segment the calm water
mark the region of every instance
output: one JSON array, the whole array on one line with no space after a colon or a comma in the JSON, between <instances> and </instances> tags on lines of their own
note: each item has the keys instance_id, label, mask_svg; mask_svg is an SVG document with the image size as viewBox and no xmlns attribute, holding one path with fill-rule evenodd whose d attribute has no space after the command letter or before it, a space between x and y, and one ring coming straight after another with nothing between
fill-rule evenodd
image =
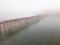
<instances>
[{"instance_id":1,"label":"calm water","mask_svg":"<svg viewBox=\"0 0 60 45\"><path fill-rule=\"evenodd\" d=\"M1 45L60 45L60 17L55 17L51 16L53 17L48 17L40 21L34 25L32 25L27 28L26 28L22 31L21 31L13 36L7 40L1 43L4 43Z\"/></svg>"}]
</instances>

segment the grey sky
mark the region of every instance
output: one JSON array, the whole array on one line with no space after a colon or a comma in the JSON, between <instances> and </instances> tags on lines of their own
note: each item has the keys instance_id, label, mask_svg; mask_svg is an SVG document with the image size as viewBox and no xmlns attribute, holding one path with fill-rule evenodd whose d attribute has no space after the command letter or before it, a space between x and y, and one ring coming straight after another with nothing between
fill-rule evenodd
<instances>
[{"instance_id":1,"label":"grey sky","mask_svg":"<svg viewBox=\"0 0 60 45\"><path fill-rule=\"evenodd\" d=\"M14 18L18 18L31 16L41 14L42 11L50 9L59 9L60 7L60 1L58 0L0 0L0 20L5 20Z\"/></svg>"}]
</instances>

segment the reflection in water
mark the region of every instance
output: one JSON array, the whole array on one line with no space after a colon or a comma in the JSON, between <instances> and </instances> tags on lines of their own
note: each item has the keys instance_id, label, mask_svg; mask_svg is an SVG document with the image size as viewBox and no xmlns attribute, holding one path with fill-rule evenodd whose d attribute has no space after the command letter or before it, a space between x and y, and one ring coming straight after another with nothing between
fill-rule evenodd
<instances>
[{"instance_id":1,"label":"reflection in water","mask_svg":"<svg viewBox=\"0 0 60 45\"><path fill-rule=\"evenodd\" d=\"M39 22L34 25L33 25L28 28L27 28L22 31L21 31L13 36L9 39L3 42L2 41L3 45L60 45L60 18L58 17L47 17L47 18Z\"/></svg>"}]
</instances>

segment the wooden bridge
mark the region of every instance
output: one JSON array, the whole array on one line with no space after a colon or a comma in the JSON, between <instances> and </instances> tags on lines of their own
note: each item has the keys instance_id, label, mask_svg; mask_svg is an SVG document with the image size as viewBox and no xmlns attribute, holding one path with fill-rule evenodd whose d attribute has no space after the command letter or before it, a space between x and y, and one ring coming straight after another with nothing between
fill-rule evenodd
<instances>
[{"instance_id":1,"label":"wooden bridge","mask_svg":"<svg viewBox=\"0 0 60 45\"><path fill-rule=\"evenodd\" d=\"M0 23L0 40L3 40L11 35L15 32L17 32L24 28L25 27L38 21L40 21L38 20L42 17L40 16L31 16L33 17L29 17L17 19L9 20L1 22Z\"/></svg>"}]
</instances>

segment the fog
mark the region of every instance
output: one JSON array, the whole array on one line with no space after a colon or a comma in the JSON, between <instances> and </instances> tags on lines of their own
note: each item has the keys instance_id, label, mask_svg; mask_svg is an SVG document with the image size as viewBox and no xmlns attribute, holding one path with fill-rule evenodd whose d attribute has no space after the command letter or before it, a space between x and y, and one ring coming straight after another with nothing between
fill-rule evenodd
<instances>
[{"instance_id":1,"label":"fog","mask_svg":"<svg viewBox=\"0 0 60 45\"><path fill-rule=\"evenodd\" d=\"M27 17L31 16L40 15L43 13L43 14L47 12L48 12L49 9L51 13L51 10L55 10L56 11L57 9L57 12L60 8L60 1L58 0L0 0L0 21L11 19L18 18Z\"/></svg>"}]
</instances>

